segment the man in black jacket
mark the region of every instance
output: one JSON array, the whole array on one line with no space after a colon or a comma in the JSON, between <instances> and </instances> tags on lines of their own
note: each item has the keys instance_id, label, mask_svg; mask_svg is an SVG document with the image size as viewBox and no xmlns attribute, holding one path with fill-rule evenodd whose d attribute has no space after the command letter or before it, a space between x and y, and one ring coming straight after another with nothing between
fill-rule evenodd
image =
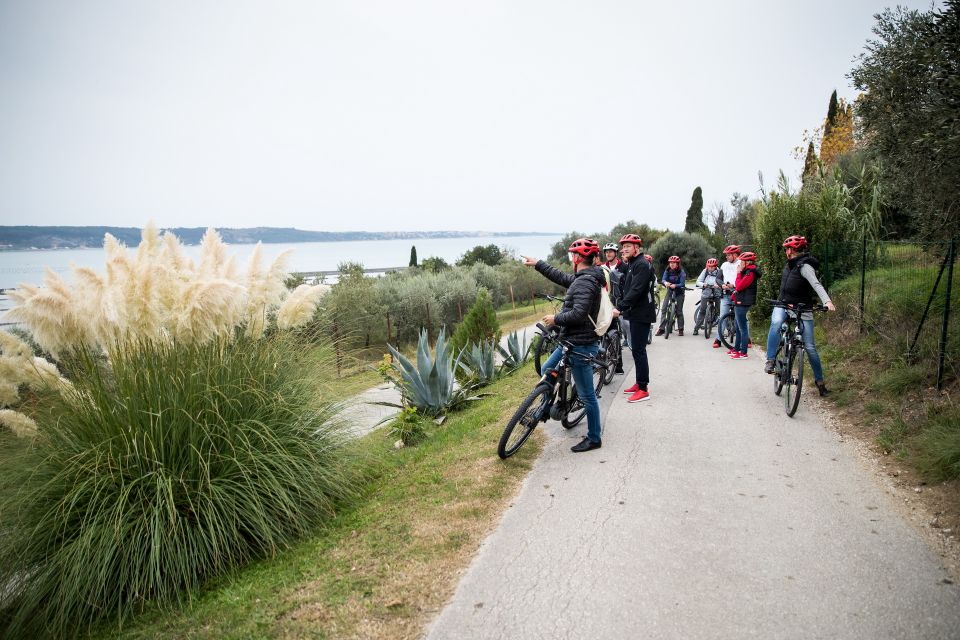
<instances>
[{"instance_id":1,"label":"man in black jacket","mask_svg":"<svg viewBox=\"0 0 960 640\"><path fill-rule=\"evenodd\" d=\"M578 395L585 406L588 426L587 435L581 442L570 449L575 452L583 452L600 448L602 428L599 405L594 388L592 359L599 352L599 336L595 333L594 323L599 315L601 290L606 282L602 269L596 265L600 251L599 245L591 239L582 238L574 241L568 249L573 264L574 274L566 274L543 261L523 256L523 263L528 266L535 266L536 270L555 283L568 289L561 311L555 315L546 315L541 322L548 327L560 326L560 338L572 344L570 364ZM562 348L558 347L543 365L542 370L545 374L556 367L562 355Z\"/></svg>"},{"instance_id":2,"label":"man in black jacket","mask_svg":"<svg viewBox=\"0 0 960 640\"><path fill-rule=\"evenodd\" d=\"M656 311L653 295L655 279L651 266L643 256L641 248L642 240L634 234L629 234L621 238L622 254L628 257L626 272L621 278L621 299L618 307L622 317L628 321L630 334L630 348L634 358L635 366L636 384L624 391L631 394L627 402L638 402L648 400L649 366L646 350L648 334L656 317Z\"/></svg>"}]
</instances>

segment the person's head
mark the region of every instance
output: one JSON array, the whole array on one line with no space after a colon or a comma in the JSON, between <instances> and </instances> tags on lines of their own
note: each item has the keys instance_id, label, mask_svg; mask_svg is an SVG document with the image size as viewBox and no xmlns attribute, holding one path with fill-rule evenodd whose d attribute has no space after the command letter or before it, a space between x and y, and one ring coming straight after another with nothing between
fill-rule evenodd
<instances>
[{"instance_id":1,"label":"person's head","mask_svg":"<svg viewBox=\"0 0 960 640\"><path fill-rule=\"evenodd\" d=\"M612 243L607 243L603 248L604 259L608 263L614 262L617 258L619 253L619 248L616 244Z\"/></svg>"},{"instance_id":2,"label":"person's head","mask_svg":"<svg viewBox=\"0 0 960 640\"><path fill-rule=\"evenodd\" d=\"M644 254L644 256L643 256L646 260L652 267L654 260L654 259L652 255L650 254Z\"/></svg>"},{"instance_id":3,"label":"person's head","mask_svg":"<svg viewBox=\"0 0 960 640\"><path fill-rule=\"evenodd\" d=\"M574 241L568 248L569 257L573 265L574 273L586 267L594 265L598 261L600 250L598 243L591 239L587 238L581 238Z\"/></svg>"},{"instance_id":4,"label":"person's head","mask_svg":"<svg viewBox=\"0 0 960 640\"><path fill-rule=\"evenodd\" d=\"M785 250L786 256L788 260L802 253L806 252L808 246L808 242L804 236L793 235L787 238L782 245Z\"/></svg>"},{"instance_id":5,"label":"person's head","mask_svg":"<svg viewBox=\"0 0 960 640\"><path fill-rule=\"evenodd\" d=\"M679 271L682 263L680 257L675 255L673 255L668 258L668 269L675 271Z\"/></svg>"},{"instance_id":6,"label":"person's head","mask_svg":"<svg viewBox=\"0 0 960 640\"><path fill-rule=\"evenodd\" d=\"M726 261L731 263L736 262L741 252L740 246L732 244L726 247L723 251Z\"/></svg>"},{"instance_id":7,"label":"person's head","mask_svg":"<svg viewBox=\"0 0 960 640\"><path fill-rule=\"evenodd\" d=\"M756 260L756 254L753 252L744 252L739 255L739 259L743 265L747 266L755 264Z\"/></svg>"},{"instance_id":8,"label":"person's head","mask_svg":"<svg viewBox=\"0 0 960 640\"><path fill-rule=\"evenodd\" d=\"M716 258L711 258L707 260L705 267L709 271L714 271L718 266L718 262Z\"/></svg>"},{"instance_id":9,"label":"person's head","mask_svg":"<svg viewBox=\"0 0 960 640\"><path fill-rule=\"evenodd\" d=\"M642 239L637 234L625 234L619 241L621 248L621 255L623 259L628 261L641 254Z\"/></svg>"}]
</instances>

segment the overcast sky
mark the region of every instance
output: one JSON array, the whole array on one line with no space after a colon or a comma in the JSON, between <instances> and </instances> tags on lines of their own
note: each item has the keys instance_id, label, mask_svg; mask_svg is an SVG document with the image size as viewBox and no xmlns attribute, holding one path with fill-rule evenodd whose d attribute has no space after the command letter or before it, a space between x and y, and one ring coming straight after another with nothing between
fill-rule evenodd
<instances>
[{"instance_id":1,"label":"overcast sky","mask_svg":"<svg viewBox=\"0 0 960 640\"><path fill-rule=\"evenodd\" d=\"M806 130L821 123L832 90L849 99L855 95L845 76L870 34L873 16L890 2L858 0L659 2L599 0L323 0L242 2L237 0L0 0L0 214L3 224L141 226L151 218L160 226L288 226L316 230L604 230L627 219L681 230L693 187L702 185L706 208L738 191L756 195L760 170L771 185L780 170L797 177L801 164L791 156ZM909 1L908 6L927 9L930 3Z\"/></svg>"}]
</instances>

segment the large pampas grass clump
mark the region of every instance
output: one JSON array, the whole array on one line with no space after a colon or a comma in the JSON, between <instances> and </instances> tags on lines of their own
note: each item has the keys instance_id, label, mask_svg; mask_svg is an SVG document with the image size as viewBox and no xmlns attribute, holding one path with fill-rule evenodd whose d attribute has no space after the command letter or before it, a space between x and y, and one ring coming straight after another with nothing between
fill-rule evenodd
<instances>
[{"instance_id":1,"label":"large pampas grass clump","mask_svg":"<svg viewBox=\"0 0 960 640\"><path fill-rule=\"evenodd\" d=\"M0 508L6 519L0 525L0 637L76 636L107 620L117 623L151 601L180 602L207 581L255 558L274 553L321 525L341 502L355 494L359 480L349 445L351 430L338 417L338 406L317 396L320 362L301 331L290 331L311 319L325 287L301 287L288 295L283 285L285 257L264 265L259 249L244 269L237 266L214 231L206 234L199 264L184 257L179 241L148 227L138 248L132 253L108 236L106 272L75 268L72 286L50 272L43 286L18 289L15 319L28 325L39 347L60 359L72 382L66 383L52 363L37 361L30 346L0 331L0 400L12 407L19 389L33 384L56 388L30 416L0 407L0 424L18 433L35 434L30 447L37 464L11 482L22 489Z\"/></svg>"}]
</instances>

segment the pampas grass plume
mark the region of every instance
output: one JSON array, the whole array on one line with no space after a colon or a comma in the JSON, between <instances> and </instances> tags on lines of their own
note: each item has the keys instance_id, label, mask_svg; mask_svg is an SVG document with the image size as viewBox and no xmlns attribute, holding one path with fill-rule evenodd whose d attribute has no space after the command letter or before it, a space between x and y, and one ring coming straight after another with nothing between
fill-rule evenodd
<instances>
[{"instance_id":1,"label":"pampas grass plume","mask_svg":"<svg viewBox=\"0 0 960 640\"><path fill-rule=\"evenodd\" d=\"M37 431L37 424L29 417L19 412L8 409L2 409L0 412L0 425L5 426L18 437L30 437L36 435Z\"/></svg>"},{"instance_id":2,"label":"pampas grass plume","mask_svg":"<svg viewBox=\"0 0 960 640\"><path fill-rule=\"evenodd\" d=\"M295 289L279 308L277 315L277 325L279 329L286 330L304 325L312 318L321 297L329 291L330 287L326 285L312 285L302 284Z\"/></svg>"}]
</instances>

